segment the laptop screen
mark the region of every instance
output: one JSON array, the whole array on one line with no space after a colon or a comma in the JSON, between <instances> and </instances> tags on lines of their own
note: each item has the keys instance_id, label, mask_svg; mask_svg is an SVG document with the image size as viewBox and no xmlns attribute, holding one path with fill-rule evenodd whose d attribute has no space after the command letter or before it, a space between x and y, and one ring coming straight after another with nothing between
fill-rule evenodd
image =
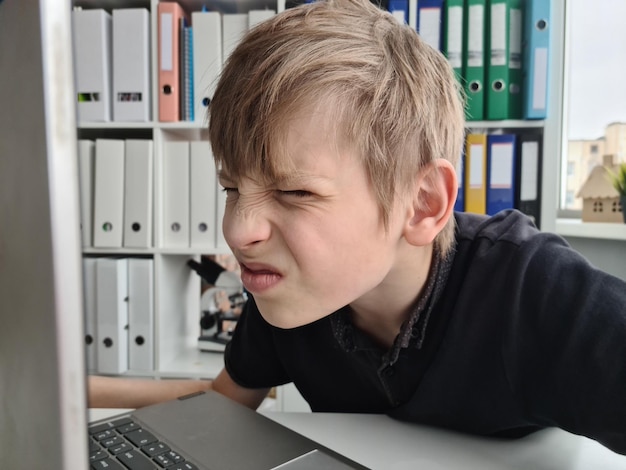
<instances>
[{"instance_id":1,"label":"laptop screen","mask_svg":"<svg viewBox=\"0 0 626 470\"><path fill-rule=\"evenodd\" d=\"M0 315L2 319L0 336L0 468L76 468L75 460L87 462L86 416L82 313L81 277L76 156L76 136L71 48L70 2L59 0L26 2L0 0L0 153Z\"/></svg>"}]
</instances>

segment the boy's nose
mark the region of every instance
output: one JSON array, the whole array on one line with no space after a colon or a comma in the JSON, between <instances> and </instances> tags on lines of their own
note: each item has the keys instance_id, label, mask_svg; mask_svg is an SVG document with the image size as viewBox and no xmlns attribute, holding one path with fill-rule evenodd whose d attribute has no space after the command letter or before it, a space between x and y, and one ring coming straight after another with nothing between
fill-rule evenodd
<instances>
[{"instance_id":1,"label":"boy's nose","mask_svg":"<svg viewBox=\"0 0 626 470\"><path fill-rule=\"evenodd\" d=\"M247 204L245 200L241 200L229 208L227 205L224 215L223 224L223 234L229 246L234 249L241 250L254 246L268 239L270 234L270 223L265 213L265 209L257 204Z\"/></svg>"}]
</instances>

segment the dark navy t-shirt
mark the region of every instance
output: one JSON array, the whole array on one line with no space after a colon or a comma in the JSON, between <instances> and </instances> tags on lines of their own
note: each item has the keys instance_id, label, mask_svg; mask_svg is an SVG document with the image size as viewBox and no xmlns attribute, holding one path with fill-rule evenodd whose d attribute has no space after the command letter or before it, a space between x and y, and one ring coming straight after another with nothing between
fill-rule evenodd
<instances>
[{"instance_id":1,"label":"dark navy t-shirt","mask_svg":"<svg viewBox=\"0 0 626 470\"><path fill-rule=\"evenodd\" d=\"M539 232L527 217L516 211L505 211L492 217L461 213L455 214L457 225L455 251L431 270L431 281L391 351L384 350L353 326L345 308L311 324L288 330L276 328L264 321L251 298L241 318L225 354L226 369L237 384L252 388L269 387L293 382L314 411L385 413L399 419L488 435L521 435L538 428L554 426L593 438L621 453L626 453L626 283L593 267L557 235Z\"/></svg>"}]
</instances>

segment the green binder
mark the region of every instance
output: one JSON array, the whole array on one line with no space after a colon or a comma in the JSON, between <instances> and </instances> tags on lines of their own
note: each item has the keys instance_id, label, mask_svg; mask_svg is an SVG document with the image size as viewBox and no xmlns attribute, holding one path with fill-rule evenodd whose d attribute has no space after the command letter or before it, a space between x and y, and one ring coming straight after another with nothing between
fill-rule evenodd
<instances>
[{"instance_id":1,"label":"green binder","mask_svg":"<svg viewBox=\"0 0 626 470\"><path fill-rule=\"evenodd\" d=\"M522 119L522 0L488 0L487 19L487 42L486 99L486 118L489 120Z\"/></svg>"},{"instance_id":2,"label":"green binder","mask_svg":"<svg viewBox=\"0 0 626 470\"><path fill-rule=\"evenodd\" d=\"M464 5L464 0L447 0L445 5L444 20L444 28L443 51L455 73L460 83L463 83L462 76L463 61Z\"/></svg>"},{"instance_id":3,"label":"green binder","mask_svg":"<svg viewBox=\"0 0 626 470\"><path fill-rule=\"evenodd\" d=\"M464 15L463 70L464 88L467 102L466 107L466 119L470 121L483 120L485 116L485 39L486 13L486 0L466 0Z\"/></svg>"}]
</instances>

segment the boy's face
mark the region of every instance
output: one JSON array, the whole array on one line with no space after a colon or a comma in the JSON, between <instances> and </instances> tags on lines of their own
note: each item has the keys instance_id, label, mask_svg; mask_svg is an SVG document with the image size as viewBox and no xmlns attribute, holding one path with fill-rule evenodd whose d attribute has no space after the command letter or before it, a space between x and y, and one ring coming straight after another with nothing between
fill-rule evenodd
<instances>
[{"instance_id":1,"label":"boy's face","mask_svg":"<svg viewBox=\"0 0 626 470\"><path fill-rule=\"evenodd\" d=\"M323 117L318 115L293 120L288 132L288 149L298 173L267 185L253 175L234 180L224 173L220 177L220 183L228 192L223 224L224 237L241 265L243 285L254 297L262 315L272 325L282 328L293 328L315 321L370 293L369 298L378 291L385 291L385 280L397 261L402 242L403 211L396 208L390 216L389 231L385 232L380 211L365 169L356 156L346 151L340 151L329 140Z\"/></svg>"}]
</instances>

